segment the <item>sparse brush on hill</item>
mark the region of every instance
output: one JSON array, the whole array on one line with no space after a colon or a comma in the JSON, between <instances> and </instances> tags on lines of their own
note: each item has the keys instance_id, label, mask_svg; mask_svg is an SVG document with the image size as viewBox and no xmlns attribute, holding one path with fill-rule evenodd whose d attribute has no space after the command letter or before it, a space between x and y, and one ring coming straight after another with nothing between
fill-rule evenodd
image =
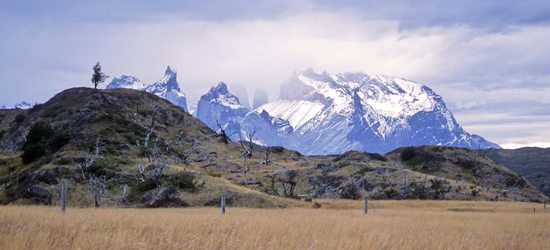
<instances>
[{"instance_id":1,"label":"sparse brush on hill","mask_svg":"<svg viewBox=\"0 0 550 250\"><path fill-rule=\"evenodd\" d=\"M217 205L221 196L227 197L227 205L258 207L285 207L294 205L292 199L313 199L334 198L359 199L366 197L373 199L438 199L539 201L547 199L527 181L508 169L473 151L459 148L428 146L402 148L384 155L355 151L350 151L340 155L318 156L305 156L297 152L278 147L264 147L253 143L253 132L245 135L242 142L226 141L226 137L216 133L182 109L155 95L128 89L96 90L85 88L76 88L61 92L45 103L26 111L18 110L1 111L0 130L5 131L0 140L0 160L11 168L0 168L0 202L20 204L49 204L58 202L61 178L69 179L69 206L122 206L139 207L210 206ZM14 118L20 114L26 116L18 124Z\"/></svg>"},{"instance_id":2,"label":"sparse brush on hill","mask_svg":"<svg viewBox=\"0 0 550 250\"><path fill-rule=\"evenodd\" d=\"M22 147L23 153L21 156L23 163L27 164L32 162L37 159L45 155L50 155L56 152L64 146L70 141L71 137L70 135L62 132L54 132L50 125L43 121L38 121L31 126L25 142Z\"/></svg>"}]
</instances>

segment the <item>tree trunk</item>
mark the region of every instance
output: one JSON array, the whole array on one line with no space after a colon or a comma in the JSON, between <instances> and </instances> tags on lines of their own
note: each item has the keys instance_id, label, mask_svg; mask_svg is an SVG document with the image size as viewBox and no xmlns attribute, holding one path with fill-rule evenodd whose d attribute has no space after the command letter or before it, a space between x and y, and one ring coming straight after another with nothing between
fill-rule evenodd
<instances>
[{"instance_id":1,"label":"tree trunk","mask_svg":"<svg viewBox=\"0 0 550 250\"><path fill-rule=\"evenodd\" d=\"M98 208L100 207L100 198L101 200L99 192L96 192L95 195L95 207Z\"/></svg>"},{"instance_id":2,"label":"tree trunk","mask_svg":"<svg viewBox=\"0 0 550 250\"><path fill-rule=\"evenodd\" d=\"M367 214L368 212L368 197L365 197L364 204L364 213Z\"/></svg>"}]
</instances>

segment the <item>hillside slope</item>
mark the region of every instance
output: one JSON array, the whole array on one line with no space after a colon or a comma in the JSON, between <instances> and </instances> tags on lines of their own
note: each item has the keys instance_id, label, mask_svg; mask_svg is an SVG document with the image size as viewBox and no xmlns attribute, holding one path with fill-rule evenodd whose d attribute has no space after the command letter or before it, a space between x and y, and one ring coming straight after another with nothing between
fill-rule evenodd
<instances>
[{"instance_id":1,"label":"hillside slope","mask_svg":"<svg viewBox=\"0 0 550 250\"><path fill-rule=\"evenodd\" d=\"M505 166L523 176L537 187L537 188L548 196L550 196L550 148L543 148L527 147L513 150L509 149L492 149L479 151L484 155L490 158L496 162Z\"/></svg>"},{"instance_id":2,"label":"hillside slope","mask_svg":"<svg viewBox=\"0 0 550 250\"><path fill-rule=\"evenodd\" d=\"M26 110L0 110L0 129L2 133L0 140L0 202L20 204L52 204L58 201L61 178L69 181L69 204L73 206L123 206L146 207L189 206L210 206L218 204L220 196L227 196L227 204L233 206L268 207L311 206L294 198L340 198L357 199L366 196L376 199L439 199L540 201L546 198L518 175L471 150L442 147L419 147L400 149L386 155L351 151L342 155L308 156L280 147L263 147L252 143L227 141L181 108L155 95L131 89L96 90L85 88L73 88L61 92L45 103Z\"/></svg>"}]
</instances>

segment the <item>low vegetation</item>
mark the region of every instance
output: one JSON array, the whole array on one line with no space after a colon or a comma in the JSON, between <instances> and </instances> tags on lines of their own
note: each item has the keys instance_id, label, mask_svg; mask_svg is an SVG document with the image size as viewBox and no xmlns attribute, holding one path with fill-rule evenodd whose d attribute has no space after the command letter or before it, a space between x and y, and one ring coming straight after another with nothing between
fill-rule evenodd
<instances>
[{"instance_id":1,"label":"low vegetation","mask_svg":"<svg viewBox=\"0 0 550 250\"><path fill-rule=\"evenodd\" d=\"M52 204L59 200L61 180L66 178L69 187L67 192L69 206L124 207L145 207L214 206L221 196L226 196L228 205L248 207L292 207L292 201L318 199L361 199L365 197L375 200L389 199L394 200L416 199L439 200L480 200L542 202L548 199L522 177L477 152L460 148L432 146L405 147L383 155L351 150L340 155L308 156L279 147L264 147L253 144L255 131L252 127L238 142L227 140L226 136L236 131L214 131L182 109L155 95L130 89L98 90L86 88L75 88L63 91L45 103L28 110L0 110L0 131L5 131L0 141L0 204Z\"/></svg>"},{"instance_id":2,"label":"low vegetation","mask_svg":"<svg viewBox=\"0 0 550 250\"><path fill-rule=\"evenodd\" d=\"M9 206L0 207L0 249L152 249L372 249L546 249L550 244L550 210L543 211L541 204L504 202L417 201L371 201L371 208L366 216L361 210L362 202L354 201L336 201L320 200L315 203L321 205L319 209L307 207L283 209L253 209L229 207L223 216L218 208L124 209L108 209L70 208L62 215L57 208L30 206L25 207Z\"/></svg>"},{"instance_id":3,"label":"low vegetation","mask_svg":"<svg viewBox=\"0 0 550 250\"><path fill-rule=\"evenodd\" d=\"M39 158L45 155L50 155L56 152L64 146L70 141L71 137L70 135L61 132L57 133L53 130L49 124L43 121L40 121L33 124L30 128L30 130L26 138L26 142L22 145L23 153L21 156L24 164L30 163Z\"/></svg>"}]
</instances>

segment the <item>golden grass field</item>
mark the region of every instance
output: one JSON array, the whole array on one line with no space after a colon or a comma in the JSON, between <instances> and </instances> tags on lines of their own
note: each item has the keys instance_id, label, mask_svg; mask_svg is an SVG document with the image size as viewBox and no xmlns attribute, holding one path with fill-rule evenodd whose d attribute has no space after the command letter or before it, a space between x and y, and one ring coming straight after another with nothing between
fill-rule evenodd
<instances>
[{"instance_id":1,"label":"golden grass field","mask_svg":"<svg viewBox=\"0 0 550 250\"><path fill-rule=\"evenodd\" d=\"M226 215L221 215L219 209L211 208L135 209L114 208L110 209L78 208L69 208L63 216L56 207L20 206L0 206L0 249L550 249L550 209L544 211L541 204L504 202L424 201L372 201L368 216L361 212L362 202L346 201L321 201L322 209L313 209L308 207L280 209L265 209L227 208Z\"/></svg>"}]
</instances>

